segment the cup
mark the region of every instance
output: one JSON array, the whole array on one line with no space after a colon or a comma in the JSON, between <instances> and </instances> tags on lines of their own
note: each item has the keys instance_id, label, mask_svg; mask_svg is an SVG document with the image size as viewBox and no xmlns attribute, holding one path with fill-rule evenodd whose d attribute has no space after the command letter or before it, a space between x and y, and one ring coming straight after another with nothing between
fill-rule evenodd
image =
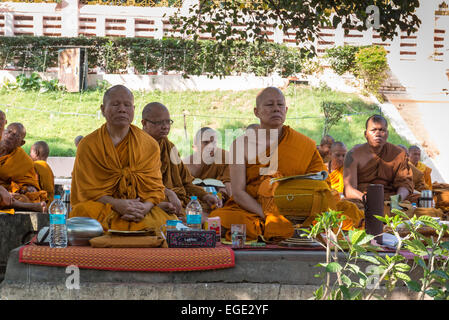
<instances>
[{"instance_id":1,"label":"cup","mask_svg":"<svg viewBox=\"0 0 449 320\"><path fill-rule=\"evenodd\" d=\"M246 224L232 224L231 227L231 232L232 248L243 248L245 244L246 238Z\"/></svg>"}]
</instances>

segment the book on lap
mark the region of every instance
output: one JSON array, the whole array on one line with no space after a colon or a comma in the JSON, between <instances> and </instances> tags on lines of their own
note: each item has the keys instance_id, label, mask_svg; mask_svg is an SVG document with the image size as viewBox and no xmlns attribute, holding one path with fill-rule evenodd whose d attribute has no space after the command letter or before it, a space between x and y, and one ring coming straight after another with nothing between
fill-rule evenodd
<instances>
[{"instance_id":1,"label":"book on lap","mask_svg":"<svg viewBox=\"0 0 449 320\"><path fill-rule=\"evenodd\" d=\"M193 184L201 186L207 186L222 187L224 188L225 186L223 182L219 180L215 179L209 178L203 180L198 178L195 178L192 182Z\"/></svg>"}]
</instances>

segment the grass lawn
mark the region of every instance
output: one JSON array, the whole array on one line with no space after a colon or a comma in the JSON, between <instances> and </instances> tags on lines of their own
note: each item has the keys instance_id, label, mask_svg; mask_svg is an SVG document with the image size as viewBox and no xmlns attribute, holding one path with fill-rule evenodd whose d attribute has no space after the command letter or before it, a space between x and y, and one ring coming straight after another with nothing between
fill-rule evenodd
<instances>
[{"instance_id":1,"label":"grass lawn","mask_svg":"<svg viewBox=\"0 0 449 320\"><path fill-rule=\"evenodd\" d=\"M6 112L8 123L17 122L23 123L27 131L25 148L26 153L35 141L44 140L50 145L50 156L74 156L76 151L73 141L76 136L88 134L104 124L104 119L99 112L103 93L98 91L89 91L81 93L54 92L46 93L2 90L0 92L0 109ZM198 129L203 126L213 127L222 133L222 147L228 148L233 136L225 133L226 129L243 129L249 124L258 122L253 112L256 96L260 89L246 91L168 92L155 91L149 92L134 92L136 109L134 123L140 128L141 111L148 102L158 101L166 105L169 109L174 122L169 137L177 146L182 156L190 155L193 136ZM356 144L366 142L363 133L366 119L371 115L379 112L376 105L366 103L356 95L295 85L291 85L284 91L287 101L288 110L286 124L319 142L323 133L324 118L319 105L324 100L346 103L348 107L347 114L364 113L364 114L345 117L329 131L336 140L343 141L350 148ZM396 144L401 143L409 147L408 142L403 139L390 127L389 142ZM186 130L184 130L184 120L183 111L188 112L186 119Z\"/></svg>"}]
</instances>

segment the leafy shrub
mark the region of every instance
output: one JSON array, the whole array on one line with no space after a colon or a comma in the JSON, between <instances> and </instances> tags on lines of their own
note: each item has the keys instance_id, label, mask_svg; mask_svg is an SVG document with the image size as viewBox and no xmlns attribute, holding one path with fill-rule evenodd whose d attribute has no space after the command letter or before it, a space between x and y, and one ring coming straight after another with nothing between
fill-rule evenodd
<instances>
[{"instance_id":1,"label":"leafy shrub","mask_svg":"<svg viewBox=\"0 0 449 320\"><path fill-rule=\"evenodd\" d=\"M380 46L373 46L361 49L360 49L356 55L356 61L358 72L358 76L364 80L364 86L367 91L374 94L374 95L379 96L378 92L380 87L385 79L387 69L388 71L387 53L384 47Z\"/></svg>"},{"instance_id":2,"label":"leafy shrub","mask_svg":"<svg viewBox=\"0 0 449 320\"><path fill-rule=\"evenodd\" d=\"M64 86L60 85L58 79L46 80L42 80L38 73L34 72L28 77L24 73L17 76L15 82L11 82L8 80L4 82L4 87L9 90L13 90L18 89L24 91L36 91L38 90L42 92L64 90Z\"/></svg>"},{"instance_id":3,"label":"leafy shrub","mask_svg":"<svg viewBox=\"0 0 449 320\"><path fill-rule=\"evenodd\" d=\"M109 37L79 37L75 38L57 37L41 37L20 36L16 37L2 37L0 44L0 65L6 65L11 64L22 70L45 71L48 67L58 67L58 51L65 46L80 46L87 47L89 69L101 68L110 73L125 73L128 66L132 66L140 74L146 74L152 70L175 71L189 75L198 75L205 74L211 76L237 75L243 73L253 73L260 76L265 76L277 72L285 76L289 76L301 70L302 62L305 52L298 49L275 43L266 43L235 41L222 42L203 40L195 42L190 40L176 39L157 39Z\"/></svg>"},{"instance_id":4,"label":"leafy shrub","mask_svg":"<svg viewBox=\"0 0 449 320\"><path fill-rule=\"evenodd\" d=\"M330 48L326 50L325 58L329 61L331 67L338 75L342 75L347 72L354 73L356 66L356 54L360 49L362 47L347 45L341 46Z\"/></svg>"}]
</instances>

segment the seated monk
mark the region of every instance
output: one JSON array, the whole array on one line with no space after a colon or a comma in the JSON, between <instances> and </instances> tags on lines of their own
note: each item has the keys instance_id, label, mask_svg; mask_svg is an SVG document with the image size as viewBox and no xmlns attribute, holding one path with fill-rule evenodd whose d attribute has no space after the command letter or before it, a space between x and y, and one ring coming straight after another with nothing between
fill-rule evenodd
<instances>
[{"instance_id":1,"label":"seated monk","mask_svg":"<svg viewBox=\"0 0 449 320\"><path fill-rule=\"evenodd\" d=\"M76 147L77 148L80 142L83 137L84 136L80 135L78 136L74 139L74 143Z\"/></svg>"},{"instance_id":2,"label":"seated monk","mask_svg":"<svg viewBox=\"0 0 449 320\"><path fill-rule=\"evenodd\" d=\"M231 156L232 162L230 166L232 193L231 199L227 201L223 208L217 209L211 212L210 217L219 216L221 220L222 230L229 241L231 224L246 224L247 240L254 240L261 236L268 240L276 241L291 237L294 232L293 224L281 214L274 204L274 193L273 186L269 183L271 178L275 177L305 174L325 170L325 166L313 140L287 126L283 125L288 110L284 95L278 88L268 87L258 94L254 111L256 117L260 119L260 127L256 130L248 130L243 136L236 139L231 146ZM253 132L257 130L257 138Z\"/></svg>"},{"instance_id":3,"label":"seated monk","mask_svg":"<svg viewBox=\"0 0 449 320\"><path fill-rule=\"evenodd\" d=\"M6 114L4 112L0 110L0 139L1 139L3 132L7 123Z\"/></svg>"},{"instance_id":4,"label":"seated monk","mask_svg":"<svg viewBox=\"0 0 449 320\"><path fill-rule=\"evenodd\" d=\"M338 191L342 195L344 187L343 178L343 165L345 156L347 151L346 147L344 143L339 141L333 143L330 150L330 157L331 159L327 165L329 173L329 178L331 182L331 188Z\"/></svg>"},{"instance_id":5,"label":"seated monk","mask_svg":"<svg viewBox=\"0 0 449 320\"><path fill-rule=\"evenodd\" d=\"M47 208L46 202L47 198L46 192L40 190L39 184L32 160L21 147L25 142L26 131L23 125L19 123L11 123L3 132L2 138L0 141L0 181L2 202L0 205L1 208L15 209L28 211L45 212Z\"/></svg>"},{"instance_id":6,"label":"seated monk","mask_svg":"<svg viewBox=\"0 0 449 320\"><path fill-rule=\"evenodd\" d=\"M410 162L418 169L424 174L424 178L427 190L432 190L432 182L431 175L432 169L427 166L422 162L420 161L421 159L421 149L417 146L410 146L409 149L409 154Z\"/></svg>"},{"instance_id":7,"label":"seated monk","mask_svg":"<svg viewBox=\"0 0 449 320\"><path fill-rule=\"evenodd\" d=\"M413 178L414 190L418 192L420 194L421 191L427 189L426 184L424 178L424 173L422 172L417 168L409 161L408 163L412 171ZM401 144L396 145L403 149L406 153L407 157L409 157L409 153L407 147Z\"/></svg>"},{"instance_id":8,"label":"seated monk","mask_svg":"<svg viewBox=\"0 0 449 320\"><path fill-rule=\"evenodd\" d=\"M227 156L228 152L217 147L217 135L216 131L208 127L203 127L195 134L193 147L194 153L191 155L183 159L183 162L193 177L201 179L215 179L221 181L226 187L218 187L217 191L221 193L226 200L231 196L231 190L229 166L225 161L230 157Z\"/></svg>"},{"instance_id":9,"label":"seated monk","mask_svg":"<svg viewBox=\"0 0 449 320\"><path fill-rule=\"evenodd\" d=\"M317 148L321 157L322 157L324 163L328 163L330 160L330 150L332 145L335 141L333 137L329 135L325 135L322 139L319 146L317 146Z\"/></svg>"},{"instance_id":10,"label":"seated monk","mask_svg":"<svg viewBox=\"0 0 449 320\"><path fill-rule=\"evenodd\" d=\"M190 201L191 196L197 196L203 209L203 222L210 209L216 206L221 205L219 200L211 194L206 192L203 188L192 183L194 179L180 158L179 154L175 146L168 138L172 122L168 109L162 104L157 102L153 102L146 105L142 112L142 122L143 130L156 140L159 143L162 180L165 187L165 200L157 205L170 213L175 214L182 218L184 217L184 209Z\"/></svg>"},{"instance_id":11,"label":"seated monk","mask_svg":"<svg viewBox=\"0 0 449 320\"><path fill-rule=\"evenodd\" d=\"M156 141L139 128L131 124L134 118L134 98L132 92L122 85L117 85L108 89L104 94L101 111L106 120L105 124L82 139L78 147L72 175L71 194L71 200L72 210L69 217L90 217L100 222L105 230L135 231L154 228L159 235L161 225L165 224L166 220L177 219L175 215L168 214L156 205L164 199L164 188L160 171L160 159L159 148Z\"/></svg>"},{"instance_id":12,"label":"seated monk","mask_svg":"<svg viewBox=\"0 0 449 320\"><path fill-rule=\"evenodd\" d=\"M366 120L366 129L364 133L367 143L358 145L352 148L346 155L344 162L344 194L346 198L361 201L364 194L370 184L382 184L384 187L384 194L385 200L390 200L390 196L398 194L401 201L405 200L413 191L413 185L412 174L406 153L399 147L387 142L388 134L388 124L385 118L379 115L373 115Z\"/></svg>"},{"instance_id":13,"label":"seated monk","mask_svg":"<svg viewBox=\"0 0 449 320\"><path fill-rule=\"evenodd\" d=\"M30 150L30 156L34 162L34 167L36 172L38 176L39 185L41 189L46 191L48 200L47 203L50 204L53 200L55 191L54 182L54 175L52 170L47 161L49 154L49 148L48 144L44 141L38 141L33 144Z\"/></svg>"}]
</instances>

